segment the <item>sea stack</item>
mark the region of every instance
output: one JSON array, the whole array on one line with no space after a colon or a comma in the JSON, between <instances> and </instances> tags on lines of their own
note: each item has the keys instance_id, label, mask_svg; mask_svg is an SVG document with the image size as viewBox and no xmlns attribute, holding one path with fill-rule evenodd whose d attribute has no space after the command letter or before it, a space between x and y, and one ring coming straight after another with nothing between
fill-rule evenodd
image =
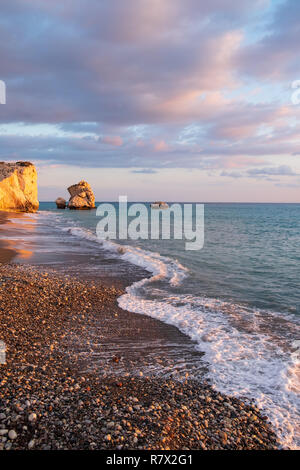
<instances>
[{"instance_id":1,"label":"sea stack","mask_svg":"<svg viewBox=\"0 0 300 470\"><path fill-rule=\"evenodd\" d=\"M65 209L67 204L65 199L61 197L58 197L55 202L57 206L57 209Z\"/></svg>"},{"instance_id":2,"label":"sea stack","mask_svg":"<svg viewBox=\"0 0 300 470\"><path fill-rule=\"evenodd\" d=\"M71 196L68 205L68 209L91 209L95 208L95 198L92 190L90 185L85 181L80 181L80 182L69 187L68 190Z\"/></svg>"},{"instance_id":3,"label":"sea stack","mask_svg":"<svg viewBox=\"0 0 300 470\"><path fill-rule=\"evenodd\" d=\"M17 161L19 162L12 163L0 162L0 210L6 210L26 212L35 212L38 210L39 204L37 196L37 174L35 166L31 163L26 161Z\"/></svg>"},{"instance_id":4,"label":"sea stack","mask_svg":"<svg viewBox=\"0 0 300 470\"><path fill-rule=\"evenodd\" d=\"M168 209L169 207L169 205L165 202L161 201L157 201L153 203L151 203L151 208L154 209Z\"/></svg>"}]
</instances>

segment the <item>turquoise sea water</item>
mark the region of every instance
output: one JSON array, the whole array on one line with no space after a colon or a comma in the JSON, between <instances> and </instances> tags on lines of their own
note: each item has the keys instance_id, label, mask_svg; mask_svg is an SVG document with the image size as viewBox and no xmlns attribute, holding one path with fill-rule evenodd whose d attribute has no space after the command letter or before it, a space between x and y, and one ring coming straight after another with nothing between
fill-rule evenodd
<instances>
[{"instance_id":1,"label":"turquoise sea water","mask_svg":"<svg viewBox=\"0 0 300 470\"><path fill-rule=\"evenodd\" d=\"M119 300L119 306L138 313L148 315L176 326L195 341L195 347L204 352L208 368L208 378L216 388L230 394L254 399L271 419L284 445L295 448L300 446L299 392L300 300L299 282L300 276L300 204L205 204L205 240L203 249L199 251L186 251L182 240L149 240L101 242L96 238L97 211L58 211L53 203L41 203L39 213L35 216L43 230L43 240L39 242L41 251L47 249L56 259L63 250L75 253L81 252L87 255L90 271L103 269L97 255L100 250L110 256L128 261L131 267L140 266L150 272L151 276L129 286L126 293ZM73 263L78 262L74 256Z\"/></svg>"},{"instance_id":2,"label":"turquoise sea water","mask_svg":"<svg viewBox=\"0 0 300 470\"><path fill-rule=\"evenodd\" d=\"M286 313L300 314L300 204L205 204L205 245L200 251L186 251L182 240L156 240L118 241L118 243L136 246L159 253L163 256L169 256L178 260L181 264L189 269L189 276L182 285L185 292L221 299L231 302L241 302L253 307L263 308ZM57 211L54 204L42 202L39 210L52 211L60 216L66 224L70 221L75 226L90 230L94 235L98 219L94 211Z\"/></svg>"}]
</instances>

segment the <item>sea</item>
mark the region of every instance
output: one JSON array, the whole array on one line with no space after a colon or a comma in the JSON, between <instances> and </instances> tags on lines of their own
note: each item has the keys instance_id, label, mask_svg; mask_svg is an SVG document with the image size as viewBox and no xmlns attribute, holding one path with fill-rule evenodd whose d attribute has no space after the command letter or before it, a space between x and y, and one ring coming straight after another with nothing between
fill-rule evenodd
<instances>
[{"instance_id":1,"label":"sea","mask_svg":"<svg viewBox=\"0 0 300 470\"><path fill-rule=\"evenodd\" d=\"M204 352L201 359L206 365L206 379L219 391L254 402L270 419L283 446L295 449L300 449L300 220L300 204L204 203L204 244L201 250L186 250L184 240L173 239L103 240L97 238L96 228L100 219L95 210L87 211L57 210L54 203L42 202L38 213L31 215L33 229L28 238L20 240L25 248L34 242L40 261L45 258L56 266L60 264L67 271L86 270L90 277L101 272L105 276L122 274L130 280L135 269L141 268L146 274L128 285L125 294L119 297L118 302L120 307L129 311L149 316L176 327L193 341L195 349ZM126 263L110 263L109 260L121 260ZM150 203L145 203L150 214Z\"/></svg>"}]
</instances>

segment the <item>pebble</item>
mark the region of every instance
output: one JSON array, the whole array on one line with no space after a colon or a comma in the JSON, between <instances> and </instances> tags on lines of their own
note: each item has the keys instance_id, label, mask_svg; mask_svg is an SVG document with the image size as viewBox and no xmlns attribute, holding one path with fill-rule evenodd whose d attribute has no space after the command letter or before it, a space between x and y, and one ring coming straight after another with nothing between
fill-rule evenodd
<instances>
[{"instance_id":1,"label":"pebble","mask_svg":"<svg viewBox=\"0 0 300 470\"><path fill-rule=\"evenodd\" d=\"M28 445L28 449L32 449L33 448L35 444L35 440L33 439L29 441Z\"/></svg>"},{"instance_id":2,"label":"pebble","mask_svg":"<svg viewBox=\"0 0 300 470\"><path fill-rule=\"evenodd\" d=\"M37 417L36 413L31 413L30 415L29 413L28 419L31 423L32 422L36 420L37 418Z\"/></svg>"}]
</instances>

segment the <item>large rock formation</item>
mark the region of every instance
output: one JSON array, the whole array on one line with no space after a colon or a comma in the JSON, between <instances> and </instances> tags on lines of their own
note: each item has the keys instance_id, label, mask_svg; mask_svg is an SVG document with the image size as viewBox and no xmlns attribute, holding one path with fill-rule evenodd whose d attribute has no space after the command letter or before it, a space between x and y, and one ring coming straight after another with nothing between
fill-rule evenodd
<instances>
[{"instance_id":1,"label":"large rock formation","mask_svg":"<svg viewBox=\"0 0 300 470\"><path fill-rule=\"evenodd\" d=\"M84 181L80 181L80 182L69 187L68 190L71 196L68 205L69 209L91 209L95 208L95 198L91 187L88 183Z\"/></svg>"},{"instance_id":2,"label":"large rock formation","mask_svg":"<svg viewBox=\"0 0 300 470\"><path fill-rule=\"evenodd\" d=\"M37 173L34 165L29 162L20 162L12 163L0 162L0 210L7 210L27 212L33 212L37 211L39 204L37 197Z\"/></svg>"},{"instance_id":3,"label":"large rock formation","mask_svg":"<svg viewBox=\"0 0 300 470\"><path fill-rule=\"evenodd\" d=\"M67 204L65 199L61 197L58 197L55 202L57 206L57 209L65 209Z\"/></svg>"}]
</instances>

